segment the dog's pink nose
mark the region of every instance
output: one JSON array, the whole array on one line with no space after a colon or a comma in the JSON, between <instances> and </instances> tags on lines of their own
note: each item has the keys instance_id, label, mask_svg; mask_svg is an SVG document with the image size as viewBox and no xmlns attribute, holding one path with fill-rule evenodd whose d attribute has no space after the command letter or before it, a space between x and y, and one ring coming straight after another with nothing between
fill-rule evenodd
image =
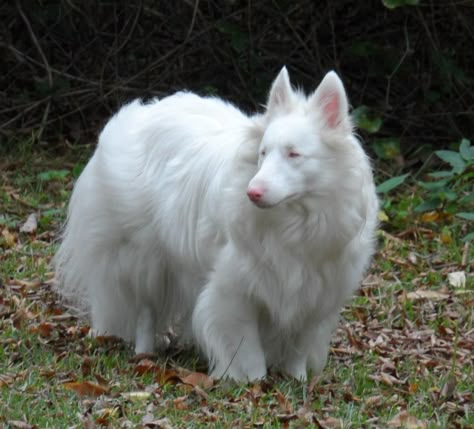
<instances>
[{"instance_id":1,"label":"dog's pink nose","mask_svg":"<svg viewBox=\"0 0 474 429\"><path fill-rule=\"evenodd\" d=\"M252 202L258 202L263 196L264 192L262 189L256 188L250 188L247 190L247 194L249 198Z\"/></svg>"}]
</instances>

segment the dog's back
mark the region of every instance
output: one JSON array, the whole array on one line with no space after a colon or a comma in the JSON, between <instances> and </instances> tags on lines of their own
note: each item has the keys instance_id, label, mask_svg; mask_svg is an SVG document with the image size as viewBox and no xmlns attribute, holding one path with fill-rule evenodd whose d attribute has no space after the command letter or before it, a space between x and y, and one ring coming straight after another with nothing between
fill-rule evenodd
<instances>
[{"instance_id":1,"label":"dog's back","mask_svg":"<svg viewBox=\"0 0 474 429\"><path fill-rule=\"evenodd\" d=\"M221 230L222 191L226 186L227 176L240 145L247 140L247 132L253 125L252 120L228 103L212 98L202 98L190 93L180 93L148 104L136 101L124 106L106 125L100 136L97 149L75 185L69 206L67 223L60 248L55 258L58 286L61 293L78 307L90 313L94 330L120 336L130 341L135 341L137 317L143 306L149 303L166 310L156 321L157 330L165 330L175 317L192 311L193 300L212 265L218 248L225 240ZM188 292L182 294L180 285L188 287Z\"/></svg>"}]
</instances>

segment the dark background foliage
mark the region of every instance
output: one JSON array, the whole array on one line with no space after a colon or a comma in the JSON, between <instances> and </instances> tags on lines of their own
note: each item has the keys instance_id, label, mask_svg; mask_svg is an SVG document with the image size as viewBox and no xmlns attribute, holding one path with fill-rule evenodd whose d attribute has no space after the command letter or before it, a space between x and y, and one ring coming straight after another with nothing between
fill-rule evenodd
<instances>
[{"instance_id":1,"label":"dark background foliage","mask_svg":"<svg viewBox=\"0 0 474 429\"><path fill-rule=\"evenodd\" d=\"M474 2L470 0L338 0L261 0L227 0L128 1L23 0L0 5L0 144L14 144L16 137L28 135L47 145L92 142L99 128L120 105L135 97L161 96L180 89L191 89L203 94L216 94L229 99L250 112L264 102L271 81L285 63L294 83L308 90L313 90L326 71L334 69L340 74L347 88L353 107L365 106L365 120L383 122L369 133L362 130L361 135L372 144L389 137L400 143L404 157L414 156L421 145L439 149L474 133Z\"/></svg>"}]
</instances>

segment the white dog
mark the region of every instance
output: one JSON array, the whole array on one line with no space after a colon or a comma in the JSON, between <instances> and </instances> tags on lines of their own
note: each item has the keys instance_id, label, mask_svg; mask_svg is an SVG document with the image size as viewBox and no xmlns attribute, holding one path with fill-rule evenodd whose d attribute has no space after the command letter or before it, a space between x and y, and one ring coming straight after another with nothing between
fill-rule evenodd
<instances>
[{"instance_id":1,"label":"white dog","mask_svg":"<svg viewBox=\"0 0 474 429\"><path fill-rule=\"evenodd\" d=\"M356 290L373 254L378 204L370 164L352 130L345 90L336 73L329 72L315 92L308 97L292 89L285 67L273 83L265 113L249 117L219 98L203 98L191 93L180 93L146 104L136 101L123 107L104 128L95 153L74 187L63 240L55 260L59 291L89 313L94 331L116 335L135 343L136 353L154 351L156 337L179 322L208 359L212 376L251 381L265 376L269 366L299 379L306 379L308 369L318 372L325 366L331 333L337 323L338 314L346 299Z\"/></svg>"}]
</instances>

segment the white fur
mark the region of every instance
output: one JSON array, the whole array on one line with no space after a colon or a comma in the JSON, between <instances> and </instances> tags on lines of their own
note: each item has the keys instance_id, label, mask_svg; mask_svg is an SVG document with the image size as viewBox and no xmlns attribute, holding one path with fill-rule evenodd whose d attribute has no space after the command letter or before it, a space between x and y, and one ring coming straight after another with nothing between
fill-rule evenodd
<instances>
[{"instance_id":1,"label":"white fur","mask_svg":"<svg viewBox=\"0 0 474 429\"><path fill-rule=\"evenodd\" d=\"M202 98L190 93L180 93L144 105L137 101L124 106L103 129L96 152L75 185L61 247L55 259L59 292L89 313L94 331L116 335L135 343L136 353L154 350L156 336L175 323L183 325L185 333L194 340L209 360L212 376L248 380L264 377L270 366L304 380L308 368L319 372L325 365L331 333L337 322L340 308L358 286L373 253L377 202L369 161L352 133L344 87L335 73L330 71L314 94L308 97L292 90L287 72L284 67L272 86L265 114L250 117L218 98ZM245 193L260 195L253 205Z\"/></svg>"}]
</instances>

